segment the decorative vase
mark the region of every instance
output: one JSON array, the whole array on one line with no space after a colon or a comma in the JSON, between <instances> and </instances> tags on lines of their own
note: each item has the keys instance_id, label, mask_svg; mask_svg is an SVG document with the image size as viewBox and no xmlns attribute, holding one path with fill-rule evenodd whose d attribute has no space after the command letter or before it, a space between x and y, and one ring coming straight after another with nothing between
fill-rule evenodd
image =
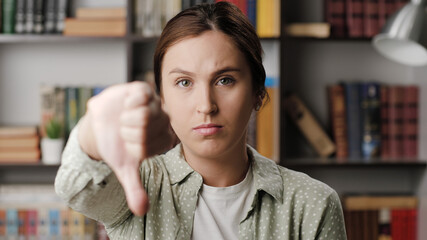
<instances>
[{"instance_id":1,"label":"decorative vase","mask_svg":"<svg viewBox=\"0 0 427 240\"><path fill-rule=\"evenodd\" d=\"M53 165L60 164L61 160L61 156L63 148L64 142L65 141L61 138L57 139L43 138L41 141L42 161L43 164L49 165Z\"/></svg>"}]
</instances>

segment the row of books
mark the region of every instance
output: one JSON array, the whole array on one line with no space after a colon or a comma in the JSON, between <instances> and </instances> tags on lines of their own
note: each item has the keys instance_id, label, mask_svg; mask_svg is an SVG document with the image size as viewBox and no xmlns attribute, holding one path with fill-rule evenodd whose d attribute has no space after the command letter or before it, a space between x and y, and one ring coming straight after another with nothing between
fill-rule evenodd
<instances>
[{"instance_id":1,"label":"row of books","mask_svg":"<svg viewBox=\"0 0 427 240\"><path fill-rule=\"evenodd\" d=\"M205 3L213 3L225 0L176 0L171 1L167 0L145 0L139 1L135 1L135 33L141 35L149 37L152 36L159 36L163 28L169 19L170 19L182 10L195 5ZM247 15L251 23L255 26L260 37L276 37L280 36L280 0L226 0L236 5L243 13Z\"/></svg>"},{"instance_id":2,"label":"row of books","mask_svg":"<svg viewBox=\"0 0 427 240\"><path fill-rule=\"evenodd\" d=\"M39 146L40 140L36 126L14 127L16 126L0 126L0 163L31 163L38 162L40 158L40 150Z\"/></svg>"},{"instance_id":3,"label":"row of books","mask_svg":"<svg viewBox=\"0 0 427 240\"><path fill-rule=\"evenodd\" d=\"M48 85L44 85L40 87L41 101L41 106L40 133L41 137L46 137L46 132L44 127L50 119L55 118L64 128L63 134L65 139L67 139L70 132L74 127L86 111L86 106L88 99L102 91L106 87L87 87L89 86L60 87Z\"/></svg>"},{"instance_id":4,"label":"row of books","mask_svg":"<svg viewBox=\"0 0 427 240\"><path fill-rule=\"evenodd\" d=\"M107 239L105 229L103 225L65 206L55 193L53 185L0 185L0 239L98 239Z\"/></svg>"},{"instance_id":5,"label":"row of books","mask_svg":"<svg viewBox=\"0 0 427 240\"><path fill-rule=\"evenodd\" d=\"M332 37L341 37L360 38L364 37L369 38L374 36L381 30L387 19L399 9L409 2L409 0L327 0L325 10L326 8L325 18L331 25Z\"/></svg>"},{"instance_id":6,"label":"row of books","mask_svg":"<svg viewBox=\"0 0 427 240\"><path fill-rule=\"evenodd\" d=\"M412 196L353 196L344 198L344 215L348 240L398 240L417 240L417 217L418 213L417 202L417 198Z\"/></svg>"},{"instance_id":7,"label":"row of books","mask_svg":"<svg viewBox=\"0 0 427 240\"><path fill-rule=\"evenodd\" d=\"M80 8L76 9L76 13L74 18L69 18L65 19L65 25L63 34L66 36L81 36L118 37L125 36L126 32L126 8L122 7L116 8Z\"/></svg>"},{"instance_id":8,"label":"row of books","mask_svg":"<svg viewBox=\"0 0 427 240\"><path fill-rule=\"evenodd\" d=\"M402 85L383 85L376 82L343 82L341 83L328 86L329 109L332 134L332 138L336 145L336 157L340 159L347 158L350 160L364 158L364 159L379 158L386 160L399 158L412 159L416 159L418 155L418 119L419 87L411 85L406 86Z\"/></svg>"},{"instance_id":9,"label":"row of books","mask_svg":"<svg viewBox=\"0 0 427 240\"><path fill-rule=\"evenodd\" d=\"M1 7L0 12L1 16L0 19L1 33L10 34L45 34L62 33L64 26L64 21L66 17L68 1L66 0L2 0L0 6Z\"/></svg>"}]
</instances>

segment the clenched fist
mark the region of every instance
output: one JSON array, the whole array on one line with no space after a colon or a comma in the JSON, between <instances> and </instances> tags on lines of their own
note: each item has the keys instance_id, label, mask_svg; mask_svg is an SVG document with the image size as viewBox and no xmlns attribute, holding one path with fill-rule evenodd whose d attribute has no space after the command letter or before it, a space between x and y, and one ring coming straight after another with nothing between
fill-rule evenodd
<instances>
[{"instance_id":1,"label":"clenched fist","mask_svg":"<svg viewBox=\"0 0 427 240\"><path fill-rule=\"evenodd\" d=\"M141 182L139 168L142 161L148 157L162 153L171 148L174 141L174 135L169 126L169 119L167 115L161 108L160 99L148 83L140 82L133 82L110 87L88 101L87 111L80 125L79 132L79 141L82 148L92 158L105 161L113 170L124 189L129 208L137 215L144 215L148 210L148 198Z\"/></svg>"}]
</instances>

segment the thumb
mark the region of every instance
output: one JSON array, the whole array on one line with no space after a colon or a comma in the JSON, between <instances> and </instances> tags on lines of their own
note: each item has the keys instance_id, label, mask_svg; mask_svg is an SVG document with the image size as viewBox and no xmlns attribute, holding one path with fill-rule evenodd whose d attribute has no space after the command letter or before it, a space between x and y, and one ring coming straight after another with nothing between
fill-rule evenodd
<instances>
[{"instance_id":1,"label":"thumb","mask_svg":"<svg viewBox=\"0 0 427 240\"><path fill-rule=\"evenodd\" d=\"M127 161L127 164L122 166L120 170L117 173L117 177L124 189L128 206L132 212L136 215L141 216L145 214L148 210L149 206L149 200L146 192L142 185L139 170L139 161Z\"/></svg>"}]
</instances>

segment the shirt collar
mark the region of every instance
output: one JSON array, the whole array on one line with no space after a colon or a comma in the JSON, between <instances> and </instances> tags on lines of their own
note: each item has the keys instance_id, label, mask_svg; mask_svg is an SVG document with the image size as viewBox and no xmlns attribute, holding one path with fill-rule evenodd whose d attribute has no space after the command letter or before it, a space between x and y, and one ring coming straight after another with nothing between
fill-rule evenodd
<instances>
[{"instance_id":1,"label":"shirt collar","mask_svg":"<svg viewBox=\"0 0 427 240\"><path fill-rule=\"evenodd\" d=\"M283 200L283 181L277 164L273 161L261 155L254 149L248 145L247 145L249 157L252 161L252 170L254 179L254 183L257 190L262 190L274 197L277 201L282 202ZM182 145L179 144L166 153L164 159L165 165L171 180L171 185L185 181L189 175L194 172L195 172L187 163L182 153Z\"/></svg>"},{"instance_id":2,"label":"shirt collar","mask_svg":"<svg viewBox=\"0 0 427 240\"><path fill-rule=\"evenodd\" d=\"M249 156L253 161L252 169L253 173L254 181L255 186L258 191L261 190L265 192L275 198L278 202L283 202L283 193L284 185L281 174L279 168L275 162L265 157L258 153L255 149L248 145L247 145Z\"/></svg>"}]
</instances>

